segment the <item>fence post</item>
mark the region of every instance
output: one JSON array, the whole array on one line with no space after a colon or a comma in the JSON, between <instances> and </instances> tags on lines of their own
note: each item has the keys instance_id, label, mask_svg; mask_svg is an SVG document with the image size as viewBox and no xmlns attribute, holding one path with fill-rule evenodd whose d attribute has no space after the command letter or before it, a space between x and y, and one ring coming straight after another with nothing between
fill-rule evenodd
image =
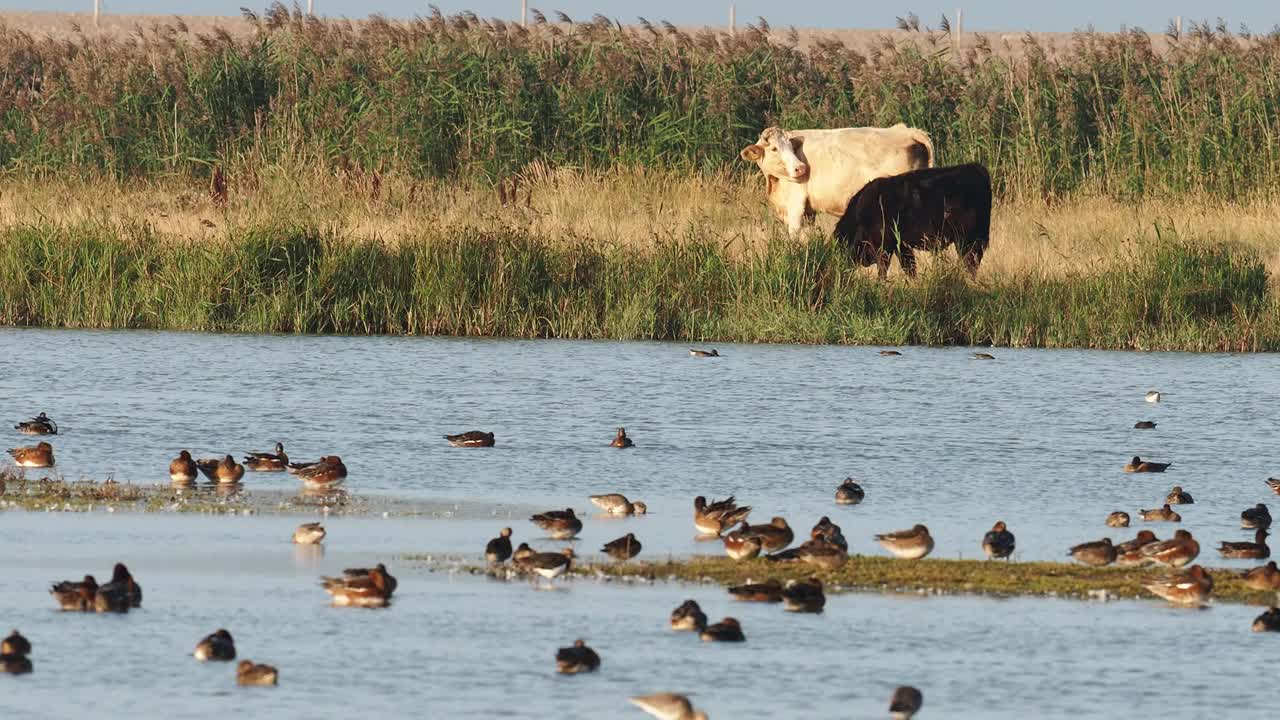
<instances>
[{"instance_id":1,"label":"fence post","mask_svg":"<svg viewBox=\"0 0 1280 720\"><path fill-rule=\"evenodd\" d=\"M521 0L520 20L521 26L527 28L528 10L528 0Z\"/></svg>"},{"instance_id":2,"label":"fence post","mask_svg":"<svg viewBox=\"0 0 1280 720\"><path fill-rule=\"evenodd\" d=\"M93 20L95 29L97 29L99 25L99 21L100 9L101 0L94 0L93 5Z\"/></svg>"},{"instance_id":3,"label":"fence post","mask_svg":"<svg viewBox=\"0 0 1280 720\"><path fill-rule=\"evenodd\" d=\"M736 36L736 8L734 3L729 4L728 28L730 36Z\"/></svg>"},{"instance_id":4,"label":"fence post","mask_svg":"<svg viewBox=\"0 0 1280 720\"><path fill-rule=\"evenodd\" d=\"M957 8L955 17L956 19L954 31L953 54L958 56L962 45L962 33L963 21L962 8Z\"/></svg>"},{"instance_id":5,"label":"fence post","mask_svg":"<svg viewBox=\"0 0 1280 720\"><path fill-rule=\"evenodd\" d=\"M313 0L307 0L307 14L309 17L313 16Z\"/></svg>"},{"instance_id":6,"label":"fence post","mask_svg":"<svg viewBox=\"0 0 1280 720\"><path fill-rule=\"evenodd\" d=\"M1176 16L1175 23L1175 28L1178 39L1181 39L1182 35L1182 16L1178 15L1180 16Z\"/></svg>"}]
</instances>

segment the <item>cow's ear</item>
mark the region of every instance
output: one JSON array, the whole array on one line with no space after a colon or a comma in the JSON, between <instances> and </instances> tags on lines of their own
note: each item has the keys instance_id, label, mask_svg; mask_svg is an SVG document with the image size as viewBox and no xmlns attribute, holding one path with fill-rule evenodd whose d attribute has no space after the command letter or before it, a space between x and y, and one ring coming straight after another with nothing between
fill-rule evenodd
<instances>
[{"instance_id":1,"label":"cow's ear","mask_svg":"<svg viewBox=\"0 0 1280 720\"><path fill-rule=\"evenodd\" d=\"M753 144L744 148L740 153L741 158L749 162L757 162L764 156L764 150L759 144Z\"/></svg>"}]
</instances>

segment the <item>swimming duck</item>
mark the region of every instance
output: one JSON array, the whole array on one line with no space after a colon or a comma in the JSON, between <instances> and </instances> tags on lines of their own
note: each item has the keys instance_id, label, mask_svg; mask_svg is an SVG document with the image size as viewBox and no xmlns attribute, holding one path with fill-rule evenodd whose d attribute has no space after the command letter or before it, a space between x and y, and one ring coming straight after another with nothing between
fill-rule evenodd
<instances>
[{"instance_id":1,"label":"swimming duck","mask_svg":"<svg viewBox=\"0 0 1280 720\"><path fill-rule=\"evenodd\" d=\"M592 672L598 669L600 665L600 658L594 650L586 645L584 640L578 638L571 647L564 647L557 650L556 661L557 672L561 674L575 674L585 672Z\"/></svg>"},{"instance_id":2,"label":"swimming duck","mask_svg":"<svg viewBox=\"0 0 1280 720\"><path fill-rule=\"evenodd\" d=\"M299 478L307 488L320 489L338 486L345 480L348 474L347 468L339 456L329 455L310 463L289 463L289 472Z\"/></svg>"},{"instance_id":3,"label":"swimming duck","mask_svg":"<svg viewBox=\"0 0 1280 720\"><path fill-rule=\"evenodd\" d=\"M234 660L236 655L233 638L227 630L220 629L200 640L193 653L195 659L202 662L209 661L227 661Z\"/></svg>"},{"instance_id":4,"label":"swimming duck","mask_svg":"<svg viewBox=\"0 0 1280 720\"><path fill-rule=\"evenodd\" d=\"M625 495L616 493L589 496L591 502L611 515L644 515L647 511L647 506L641 501L630 502Z\"/></svg>"},{"instance_id":5,"label":"swimming duck","mask_svg":"<svg viewBox=\"0 0 1280 720\"><path fill-rule=\"evenodd\" d=\"M1280 478L1269 478L1265 481L1275 494L1280 495Z\"/></svg>"},{"instance_id":6,"label":"swimming duck","mask_svg":"<svg viewBox=\"0 0 1280 720\"><path fill-rule=\"evenodd\" d=\"M707 358L708 357L721 357L717 350L713 349L712 350L690 349L689 353L691 357Z\"/></svg>"},{"instance_id":7,"label":"swimming duck","mask_svg":"<svg viewBox=\"0 0 1280 720\"><path fill-rule=\"evenodd\" d=\"M776 552L786 548L794 540L794 533L783 517L773 517L769 524L762 524L753 526L744 521L737 531L743 535L752 536L759 538L763 552Z\"/></svg>"},{"instance_id":8,"label":"swimming duck","mask_svg":"<svg viewBox=\"0 0 1280 720\"><path fill-rule=\"evenodd\" d=\"M629 448L634 446L632 439L628 437L624 427L618 427L616 437L611 441L610 446L616 448Z\"/></svg>"},{"instance_id":9,"label":"swimming duck","mask_svg":"<svg viewBox=\"0 0 1280 720\"><path fill-rule=\"evenodd\" d=\"M1006 559L1010 557L1015 548L1015 536L1007 530L1007 526L1003 521L999 521L983 536L982 547L988 559L1001 558Z\"/></svg>"},{"instance_id":10,"label":"swimming duck","mask_svg":"<svg viewBox=\"0 0 1280 720\"><path fill-rule=\"evenodd\" d=\"M1280 569L1275 561L1271 561L1264 565L1251 569L1243 574L1244 584L1251 589L1262 591L1280 591Z\"/></svg>"},{"instance_id":11,"label":"swimming duck","mask_svg":"<svg viewBox=\"0 0 1280 720\"><path fill-rule=\"evenodd\" d=\"M1144 397L1147 402L1157 403L1161 401L1162 397L1161 393L1155 390L1149 390Z\"/></svg>"},{"instance_id":12,"label":"swimming duck","mask_svg":"<svg viewBox=\"0 0 1280 720\"><path fill-rule=\"evenodd\" d=\"M188 450L182 450L177 457L172 460L169 465L169 475L174 485L191 485L198 479L198 469L196 463Z\"/></svg>"},{"instance_id":13,"label":"swimming duck","mask_svg":"<svg viewBox=\"0 0 1280 720\"><path fill-rule=\"evenodd\" d=\"M859 504L865 498L865 493L862 487L851 478L846 478L837 489L835 495L835 503L843 505L848 505Z\"/></svg>"},{"instance_id":14,"label":"swimming duck","mask_svg":"<svg viewBox=\"0 0 1280 720\"><path fill-rule=\"evenodd\" d=\"M815 540L821 539L828 543L836 546L847 551L848 545L847 541L843 534L841 528L830 520L828 516L823 516L811 530L810 539Z\"/></svg>"},{"instance_id":15,"label":"swimming duck","mask_svg":"<svg viewBox=\"0 0 1280 720\"><path fill-rule=\"evenodd\" d=\"M1069 549L1069 556L1087 565L1094 566L1104 566L1113 563L1116 558L1116 550L1110 538L1105 538L1099 541L1095 541L1079 544Z\"/></svg>"},{"instance_id":16,"label":"swimming duck","mask_svg":"<svg viewBox=\"0 0 1280 720\"><path fill-rule=\"evenodd\" d=\"M142 598L142 590L123 563L116 563L113 569L112 581L98 587L94 597L94 608L98 613L111 612L122 613L141 606Z\"/></svg>"},{"instance_id":17,"label":"swimming duck","mask_svg":"<svg viewBox=\"0 0 1280 720\"><path fill-rule=\"evenodd\" d=\"M1137 421L1134 426L1135 429L1156 429L1157 423L1153 421Z\"/></svg>"},{"instance_id":18,"label":"swimming duck","mask_svg":"<svg viewBox=\"0 0 1280 720\"><path fill-rule=\"evenodd\" d=\"M530 519L533 523L546 532L551 539L564 540L573 538L582 530L583 524L571 508L561 511L550 511L534 515Z\"/></svg>"},{"instance_id":19,"label":"swimming duck","mask_svg":"<svg viewBox=\"0 0 1280 720\"><path fill-rule=\"evenodd\" d=\"M296 529L292 537L292 542L296 544L319 544L326 537L327 532L320 522L310 522L299 525Z\"/></svg>"},{"instance_id":20,"label":"swimming duck","mask_svg":"<svg viewBox=\"0 0 1280 720\"><path fill-rule=\"evenodd\" d=\"M1258 503L1255 507L1242 511L1241 516L1241 527L1245 529L1269 529L1272 522L1272 518L1266 505L1262 503Z\"/></svg>"},{"instance_id":21,"label":"swimming duck","mask_svg":"<svg viewBox=\"0 0 1280 720\"><path fill-rule=\"evenodd\" d=\"M512 546L510 538L513 532L511 528L505 527L500 532L499 536L490 540L487 544L485 550L485 557L488 563L498 564L502 563L512 556ZM523 546L527 548L527 544Z\"/></svg>"},{"instance_id":22,"label":"swimming duck","mask_svg":"<svg viewBox=\"0 0 1280 720\"><path fill-rule=\"evenodd\" d=\"M275 667L264 664L256 664L249 660L242 660L237 666L236 676L238 686L276 686L278 682L278 671Z\"/></svg>"},{"instance_id":23,"label":"swimming duck","mask_svg":"<svg viewBox=\"0 0 1280 720\"><path fill-rule=\"evenodd\" d=\"M1269 534L1268 530L1260 528L1256 530L1254 542L1220 542L1219 551L1224 557L1238 559L1264 559L1270 557L1270 550L1266 542L1266 538Z\"/></svg>"},{"instance_id":24,"label":"swimming duck","mask_svg":"<svg viewBox=\"0 0 1280 720\"><path fill-rule=\"evenodd\" d=\"M92 611L94 606L94 598L97 592L98 585L92 575L85 575L82 582L68 581L62 581L51 586L50 591L63 611Z\"/></svg>"},{"instance_id":25,"label":"swimming duck","mask_svg":"<svg viewBox=\"0 0 1280 720\"><path fill-rule=\"evenodd\" d=\"M635 696L628 698L630 702L659 720L708 720L707 714L694 708L687 696L671 693L660 693L643 696Z\"/></svg>"},{"instance_id":26,"label":"swimming duck","mask_svg":"<svg viewBox=\"0 0 1280 720\"><path fill-rule=\"evenodd\" d=\"M495 444L495 438L494 433L473 430L458 434L443 436L453 447L493 447Z\"/></svg>"},{"instance_id":27,"label":"swimming duck","mask_svg":"<svg viewBox=\"0 0 1280 720\"><path fill-rule=\"evenodd\" d=\"M821 581L817 578L811 578L807 581L790 580L782 590L782 596L785 610L793 612L821 613L825 604L825 596Z\"/></svg>"},{"instance_id":28,"label":"swimming duck","mask_svg":"<svg viewBox=\"0 0 1280 720\"><path fill-rule=\"evenodd\" d=\"M1165 501L1168 505L1177 504L1194 504L1194 500L1190 494L1183 491L1182 486L1174 486L1168 494Z\"/></svg>"},{"instance_id":29,"label":"swimming duck","mask_svg":"<svg viewBox=\"0 0 1280 720\"><path fill-rule=\"evenodd\" d=\"M40 412L38 415L27 421L23 421L16 424L14 428L23 434L30 435L54 435L58 434L58 428L56 423L44 412Z\"/></svg>"},{"instance_id":30,"label":"swimming duck","mask_svg":"<svg viewBox=\"0 0 1280 720\"><path fill-rule=\"evenodd\" d=\"M53 448L50 443L42 441L33 446L26 446L9 449L8 454L13 457L15 463L18 467L29 468L46 468L54 466L55 462Z\"/></svg>"},{"instance_id":31,"label":"swimming duck","mask_svg":"<svg viewBox=\"0 0 1280 720\"><path fill-rule=\"evenodd\" d=\"M762 548L762 543L760 537L735 530L726 534L722 540L726 554L732 559L737 560L752 559L758 557Z\"/></svg>"},{"instance_id":32,"label":"swimming duck","mask_svg":"<svg viewBox=\"0 0 1280 720\"><path fill-rule=\"evenodd\" d=\"M24 655L18 654L0 654L0 673L9 674L26 674L33 672L33 665L30 659Z\"/></svg>"},{"instance_id":33,"label":"swimming duck","mask_svg":"<svg viewBox=\"0 0 1280 720\"><path fill-rule=\"evenodd\" d=\"M633 533L629 533L626 535L607 543L602 547L602 551L614 558L621 561L625 561L634 558L640 553L642 546Z\"/></svg>"},{"instance_id":34,"label":"swimming duck","mask_svg":"<svg viewBox=\"0 0 1280 720\"><path fill-rule=\"evenodd\" d=\"M972 353L972 359L985 360L993 360L996 358L991 354L983 352Z\"/></svg>"},{"instance_id":35,"label":"swimming duck","mask_svg":"<svg viewBox=\"0 0 1280 720\"><path fill-rule=\"evenodd\" d=\"M566 548L559 553L551 552L545 552L535 553L529 556L522 562L523 566L542 577L551 580L569 571L575 555L571 548Z\"/></svg>"},{"instance_id":36,"label":"swimming duck","mask_svg":"<svg viewBox=\"0 0 1280 720\"><path fill-rule=\"evenodd\" d=\"M706 626L707 618L696 601L689 599L672 611L670 619L670 626L673 631L695 631L700 633Z\"/></svg>"},{"instance_id":37,"label":"swimming duck","mask_svg":"<svg viewBox=\"0 0 1280 720\"><path fill-rule=\"evenodd\" d=\"M1253 621L1251 628L1252 632L1280 632L1280 608L1272 607L1260 615Z\"/></svg>"},{"instance_id":38,"label":"swimming duck","mask_svg":"<svg viewBox=\"0 0 1280 720\"><path fill-rule=\"evenodd\" d=\"M244 457L244 465L250 470L261 472L274 472L283 471L288 467L289 459L284 450L283 444L277 441L274 453L247 453Z\"/></svg>"},{"instance_id":39,"label":"swimming duck","mask_svg":"<svg viewBox=\"0 0 1280 720\"><path fill-rule=\"evenodd\" d=\"M902 356L902 353L900 351L892 350L881 350L877 353L881 356L887 357L891 357Z\"/></svg>"},{"instance_id":40,"label":"swimming duck","mask_svg":"<svg viewBox=\"0 0 1280 720\"><path fill-rule=\"evenodd\" d=\"M741 522L745 521L751 510L750 506L737 506L734 497L730 496L724 500L707 503L706 498L702 496L697 496L694 501L694 523L697 530L705 535L719 535Z\"/></svg>"},{"instance_id":41,"label":"swimming duck","mask_svg":"<svg viewBox=\"0 0 1280 720\"><path fill-rule=\"evenodd\" d=\"M1194 605L1204 604L1208 599L1213 589L1213 579L1200 565L1192 565L1188 571L1178 573L1167 578L1151 582L1144 586L1147 590L1171 603Z\"/></svg>"},{"instance_id":42,"label":"swimming duck","mask_svg":"<svg viewBox=\"0 0 1280 720\"><path fill-rule=\"evenodd\" d=\"M1151 522L1181 522L1181 518L1180 514L1172 510L1169 504L1165 503L1161 508L1155 509L1140 509L1140 515L1144 521Z\"/></svg>"},{"instance_id":43,"label":"swimming duck","mask_svg":"<svg viewBox=\"0 0 1280 720\"><path fill-rule=\"evenodd\" d=\"M29 655L32 651L31 643L18 630L14 629L9 636L0 642L0 654L5 655Z\"/></svg>"},{"instance_id":44,"label":"swimming duck","mask_svg":"<svg viewBox=\"0 0 1280 720\"><path fill-rule=\"evenodd\" d=\"M1142 547L1140 551L1145 557L1158 564L1176 567L1182 567L1197 558L1200 548L1199 544L1188 530L1178 529L1172 539L1152 543Z\"/></svg>"},{"instance_id":45,"label":"swimming duck","mask_svg":"<svg viewBox=\"0 0 1280 720\"><path fill-rule=\"evenodd\" d=\"M701 640L709 642L742 642L746 640L741 628L740 623L735 618L726 617L721 622L707 626L699 635Z\"/></svg>"},{"instance_id":46,"label":"swimming duck","mask_svg":"<svg viewBox=\"0 0 1280 720\"><path fill-rule=\"evenodd\" d=\"M195 461L198 468L211 482L222 484L236 484L244 477L245 467L235 462L233 457L229 454L220 459L203 458Z\"/></svg>"},{"instance_id":47,"label":"swimming duck","mask_svg":"<svg viewBox=\"0 0 1280 720\"><path fill-rule=\"evenodd\" d=\"M774 603L782 601L782 585L779 581L771 579L763 583L750 583L742 585L729 587L728 592L736 599L741 601Z\"/></svg>"},{"instance_id":48,"label":"swimming duck","mask_svg":"<svg viewBox=\"0 0 1280 720\"><path fill-rule=\"evenodd\" d=\"M911 529L875 535L874 539L883 547L888 550L896 557L902 559L919 559L928 555L934 547L934 541L925 525L917 524Z\"/></svg>"},{"instance_id":49,"label":"swimming duck","mask_svg":"<svg viewBox=\"0 0 1280 720\"><path fill-rule=\"evenodd\" d=\"M1136 454L1129 463L1124 466L1124 472L1129 473L1164 473L1172 463L1160 463L1144 461Z\"/></svg>"},{"instance_id":50,"label":"swimming duck","mask_svg":"<svg viewBox=\"0 0 1280 720\"><path fill-rule=\"evenodd\" d=\"M797 548L796 557L803 562L828 570L836 570L843 566L848 560L848 555L846 549L828 542L821 538L814 540L807 541Z\"/></svg>"},{"instance_id":51,"label":"swimming duck","mask_svg":"<svg viewBox=\"0 0 1280 720\"><path fill-rule=\"evenodd\" d=\"M923 701L922 692L911 686L901 686L896 689L892 697L889 709L891 718L895 720L910 720L922 707Z\"/></svg>"},{"instance_id":52,"label":"swimming duck","mask_svg":"<svg viewBox=\"0 0 1280 720\"><path fill-rule=\"evenodd\" d=\"M1143 547L1159 541L1155 534L1149 530L1141 530L1134 539L1119 544L1115 546L1117 556L1115 561L1117 565L1126 566L1134 566L1146 564L1151 560L1141 553Z\"/></svg>"},{"instance_id":53,"label":"swimming duck","mask_svg":"<svg viewBox=\"0 0 1280 720\"><path fill-rule=\"evenodd\" d=\"M383 563L367 571L362 568L347 570L343 577L321 577L321 585L331 596L333 605L338 606L369 607L376 608L388 606L395 588L394 581L387 572Z\"/></svg>"},{"instance_id":54,"label":"swimming duck","mask_svg":"<svg viewBox=\"0 0 1280 720\"><path fill-rule=\"evenodd\" d=\"M1106 519L1106 526L1117 528L1129 527L1130 521L1130 517L1127 512L1117 511L1109 514Z\"/></svg>"}]
</instances>

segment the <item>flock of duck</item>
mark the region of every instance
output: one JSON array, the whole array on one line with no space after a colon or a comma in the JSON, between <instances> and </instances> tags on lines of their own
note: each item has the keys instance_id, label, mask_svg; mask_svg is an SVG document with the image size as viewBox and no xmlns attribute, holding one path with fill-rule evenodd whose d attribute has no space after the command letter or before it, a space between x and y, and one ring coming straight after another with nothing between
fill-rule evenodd
<instances>
[{"instance_id":1,"label":"flock of duck","mask_svg":"<svg viewBox=\"0 0 1280 720\"><path fill-rule=\"evenodd\" d=\"M793 548L795 534L784 517L753 525L748 520L752 507L738 504L733 496L713 502L700 495L693 500L693 526L702 536L718 540L727 556L738 561L764 556L768 561L805 563L826 571L840 568L848 559L848 545L840 527L824 515L811 530L808 540ZM1171 603L1201 605L1212 595L1213 578L1200 564L1185 567L1199 556L1200 546L1188 531L1179 529L1166 541L1144 528L1131 540L1114 545L1110 538L1079 544L1069 549L1069 556L1086 565L1156 566L1174 569L1173 575L1152 579L1145 588ZM240 464L229 454L221 458L194 459L185 449L168 466L174 486L194 485L200 473L218 485L239 485L247 471L293 473L307 489L332 489L344 481L348 473L339 455L328 455L312 462L292 463L279 442L273 452L246 454ZM124 564L116 563L109 583L99 585L92 576L54 584L49 591L64 611L123 613L141 606L143 592ZM573 549L539 552L525 543L512 547L513 529L508 527L487 543L483 555L492 566L510 563L511 572L541 577L550 582L570 571L576 557ZM372 568L350 568L338 577L321 577L321 585L336 606L388 607L398 583L382 563ZM730 595L739 601L781 603L786 611L822 613L826 599L820 578L800 581L751 583L729 588ZM740 621L730 616L712 624L697 602L689 599L672 611L669 621L671 630L695 632L705 642L744 642L746 637ZM1265 503L1241 512L1241 528L1255 530L1254 542L1224 541L1217 550L1227 558L1264 559L1271 555L1266 540L1272 519ZM934 540L925 524L873 536L895 558L911 560L927 557L935 548ZM631 702L656 717L672 720L706 719L683 694L663 693L629 698ZM581 531L584 523L572 508L534 514L529 520L553 540L573 540ZM593 671L601 666L601 656L581 639L555 653L556 671L567 675ZM3 641L0 670L9 673L32 672L31 643L16 630ZM220 629L199 641L193 654L199 661L230 661L236 658L234 639L226 629ZM1002 520L982 536L981 546L988 559L1010 559L1017 545L1013 534ZM1181 516L1171 506L1194 504L1194 498L1180 486L1173 486L1161 508L1138 511L1144 522L1181 522ZM613 517L646 515L647 504L616 493L589 496L592 503ZM44 440L36 445L8 450L18 467L45 468L55 465L52 445ZM235 668L239 685L276 685L277 668L242 659ZM890 713L894 718L910 718L923 704L919 689L902 686L892 695ZM1257 590L1280 591L1280 571L1274 561L1244 573L1245 584ZM643 546L632 532L603 545L601 551L623 563L636 557ZM494 447L496 438L492 432L472 431L443 437L454 447ZM27 435L58 435L58 425L43 412L14 428ZM850 506L862 502L866 491L850 477L836 488L835 503ZM321 543L327 533L320 522L299 525L292 540L301 544ZM1253 631L1280 631L1280 611L1274 606L1254 620ZM1136 473L1163 473L1172 464L1146 461L1136 456L1122 469ZM1105 518L1108 527L1129 527L1130 514L1118 510ZM621 427L609 445L622 449L636 445ZM716 350L689 350L693 357L721 357ZM1280 479L1268 479L1271 490L1280 495ZM1140 421L1135 429L1155 429L1156 422ZM1160 393L1151 390L1146 400L1160 403ZM980 352L978 359L994 359Z\"/></svg>"}]
</instances>

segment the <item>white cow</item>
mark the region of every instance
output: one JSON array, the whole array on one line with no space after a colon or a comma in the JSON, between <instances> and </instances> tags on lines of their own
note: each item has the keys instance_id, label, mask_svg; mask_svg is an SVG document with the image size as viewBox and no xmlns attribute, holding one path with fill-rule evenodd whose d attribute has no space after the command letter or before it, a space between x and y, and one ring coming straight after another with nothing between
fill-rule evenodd
<instances>
[{"instance_id":1,"label":"white cow","mask_svg":"<svg viewBox=\"0 0 1280 720\"><path fill-rule=\"evenodd\" d=\"M851 198L870 180L934 166L934 149L928 134L900 123L888 128L863 127L834 129L787 130L776 127L765 128L756 143L743 149L740 154L743 159L757 164L766 179L768 200L776 216L785 223L793 236L818 212L839 216L843 215Z\"/></svg>"}]
</instances>

